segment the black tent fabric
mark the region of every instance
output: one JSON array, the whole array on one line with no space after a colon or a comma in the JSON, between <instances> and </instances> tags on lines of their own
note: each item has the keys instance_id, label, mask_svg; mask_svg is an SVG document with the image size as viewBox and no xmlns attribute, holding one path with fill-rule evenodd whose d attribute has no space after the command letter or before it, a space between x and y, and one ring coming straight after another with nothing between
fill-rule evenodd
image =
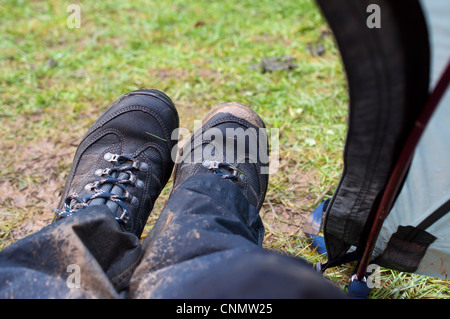
<instances>
[{"instance_id":1,"label":"black tent fabric","mask_svg":"<svg viewBox=\"0 0 450 319\"><path fill-rule=\"evenodd\" d=\"M450 260L450 151L447 144L450 137L450 19L450 2L441 0L412 0L407 3L393 0L316 0L335 36L346 72L349 92L349 113L348 130L343 154L344 166L340 181L333 195L314 210L305 225L304 230L318 251L328 255L327 263L315 265L318 271L353 261L360 261L348 289L360 296L369 293L365 281L370 263L397 270L447 279ZM371 21L370 13L374 7L379 9L378 24ZM322 225L324 236L318 236Z\"/></svg>"},{"instance_id":2,"label":"black tent fabric","mask_svg":"<svg viewBox=\"0 0 450 319\"><path fill-rule=\"evenodd\" d=\"M428 94L429 76L429 41L425 21L419 1L409 1L406 7L402 1L344 0L318 0L319 5L335 36L346 72L349 91L349 123L343 158L344 168L339 184L328 206L324 223L324 234L328 257L331 263L339 262L352 246L357 250L352 253L355 258L361 257L375 213L386 185L414 122L425 105ZM370 28L367 24L367 7L372 4L376 4L381 8L380 21L381 28Z\"/></svg>"}]
</instances>

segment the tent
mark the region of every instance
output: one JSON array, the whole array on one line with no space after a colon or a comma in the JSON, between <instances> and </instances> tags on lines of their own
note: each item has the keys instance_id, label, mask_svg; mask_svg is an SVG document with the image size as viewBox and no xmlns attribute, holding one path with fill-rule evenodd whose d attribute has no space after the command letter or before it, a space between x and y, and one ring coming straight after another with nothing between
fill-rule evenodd
<instances>
[{"instance_id":1,"label":"tent","mask_svg":"<svg viewBox=\"0 0 450 319\"><path fill-rule=\"evenodd\" d=\"M450 213L450 156L450 0L412 0L406 1L390 0L316 0L335 37L346 72L349 92L349 115L347 136L343 153L344 169L333 196L315 209L305 227L305 231L319 251L327 254L328 261L315 267L320 271L352 261L359 261L350 285L366 291L367 267L373 264L397 270L447 279L450 268Z\"/></svg>"}]
</instances>

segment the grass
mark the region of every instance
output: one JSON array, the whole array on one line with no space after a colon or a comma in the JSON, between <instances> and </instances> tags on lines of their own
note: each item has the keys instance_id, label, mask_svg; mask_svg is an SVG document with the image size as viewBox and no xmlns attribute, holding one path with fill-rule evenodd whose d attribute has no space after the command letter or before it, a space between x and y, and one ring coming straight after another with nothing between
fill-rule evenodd
<instances>
[{"instance_id":1,"label":"grass","mask_svg":"<svg viewBox=\"0 0 450 319\"><path fill-rule=\"evenodd\" d=\"M280 160L278 172L272 175L266 200L261 213L266 227L265 247L316 262L325 258L312 251L302 232L302 223L306 214L324 197L331 196L342 171L342 152L345 136L348 98L344 71L332 36L313 1L166 1L101 1L81 2L81 28L67 28L67 4L59 1L20 1L4 0L0 9L0 83L1 123L0 212L0 249L48 224L53 216L51 210L56 206L78 142L86 130L111 102L126 92L141 88L154 88L164 91L174 100L180 114L181 126L192 129L195 120L199 119L214 105L228 101L237 101L251 107L260 114L268 127L280 129ZM372 291L371 298L449 298L448 282L382 269L383 288ZM262 73L258 68L262 57L292 56L297 67L288 71ZM343 288L348 282L351 267L345 266L327 272L326 276ZM157 203L147 231L166 201L171 186L171 180ZM325 49L323 55L316 55L309 49L319 44Z\"/></svg>"}]
</instances>

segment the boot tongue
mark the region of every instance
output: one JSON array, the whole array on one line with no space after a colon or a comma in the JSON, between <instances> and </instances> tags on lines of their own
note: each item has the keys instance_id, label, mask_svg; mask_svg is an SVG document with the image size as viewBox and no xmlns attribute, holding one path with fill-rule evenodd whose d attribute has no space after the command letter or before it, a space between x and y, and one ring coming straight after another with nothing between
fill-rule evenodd
<instances>
[{"instance_id":1,"label":"boot tongue","mask_svg":"<svg viewBox=\"0 0 450 319\"><path fill-rule=\"evenodd\" d=\"M106 205L114 214L116 213L119 206L118 204L111 200L110 200L103 198L96 198L91 201L89 205ZM112 184L106 183L108 184L103 184L99 189L106 192L116 195L121 196L124 192L122 188L118 186ZM116 172L110 175L114 178L123 179L128 179L130 175L124 172L117 173L119 172Z\"/></svg>"}]
</instances>

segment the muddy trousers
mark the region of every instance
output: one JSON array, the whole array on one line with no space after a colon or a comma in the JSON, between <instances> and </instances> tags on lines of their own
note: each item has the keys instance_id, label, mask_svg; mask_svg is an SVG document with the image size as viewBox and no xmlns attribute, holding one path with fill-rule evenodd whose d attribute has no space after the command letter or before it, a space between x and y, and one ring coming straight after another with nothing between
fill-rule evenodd
<instances>
[{"instance_id":1,"label":"muddy trousers","mask_svg":"<svg viewBox=\"0 0 450 319\"><path fill-rule=\"evenodd\" d=\"M300 260L261 249L264 227L257 211L246 199L236 185L213 174L192 176L172 193L153 228L142 243L134 234L123 232L106 206L90 206L67 218L52 224L34 234L22 239L0 251L0 298L228 298L342 298L341 291L313 271L311 266Z\"/></svg>"}]
</instances>

